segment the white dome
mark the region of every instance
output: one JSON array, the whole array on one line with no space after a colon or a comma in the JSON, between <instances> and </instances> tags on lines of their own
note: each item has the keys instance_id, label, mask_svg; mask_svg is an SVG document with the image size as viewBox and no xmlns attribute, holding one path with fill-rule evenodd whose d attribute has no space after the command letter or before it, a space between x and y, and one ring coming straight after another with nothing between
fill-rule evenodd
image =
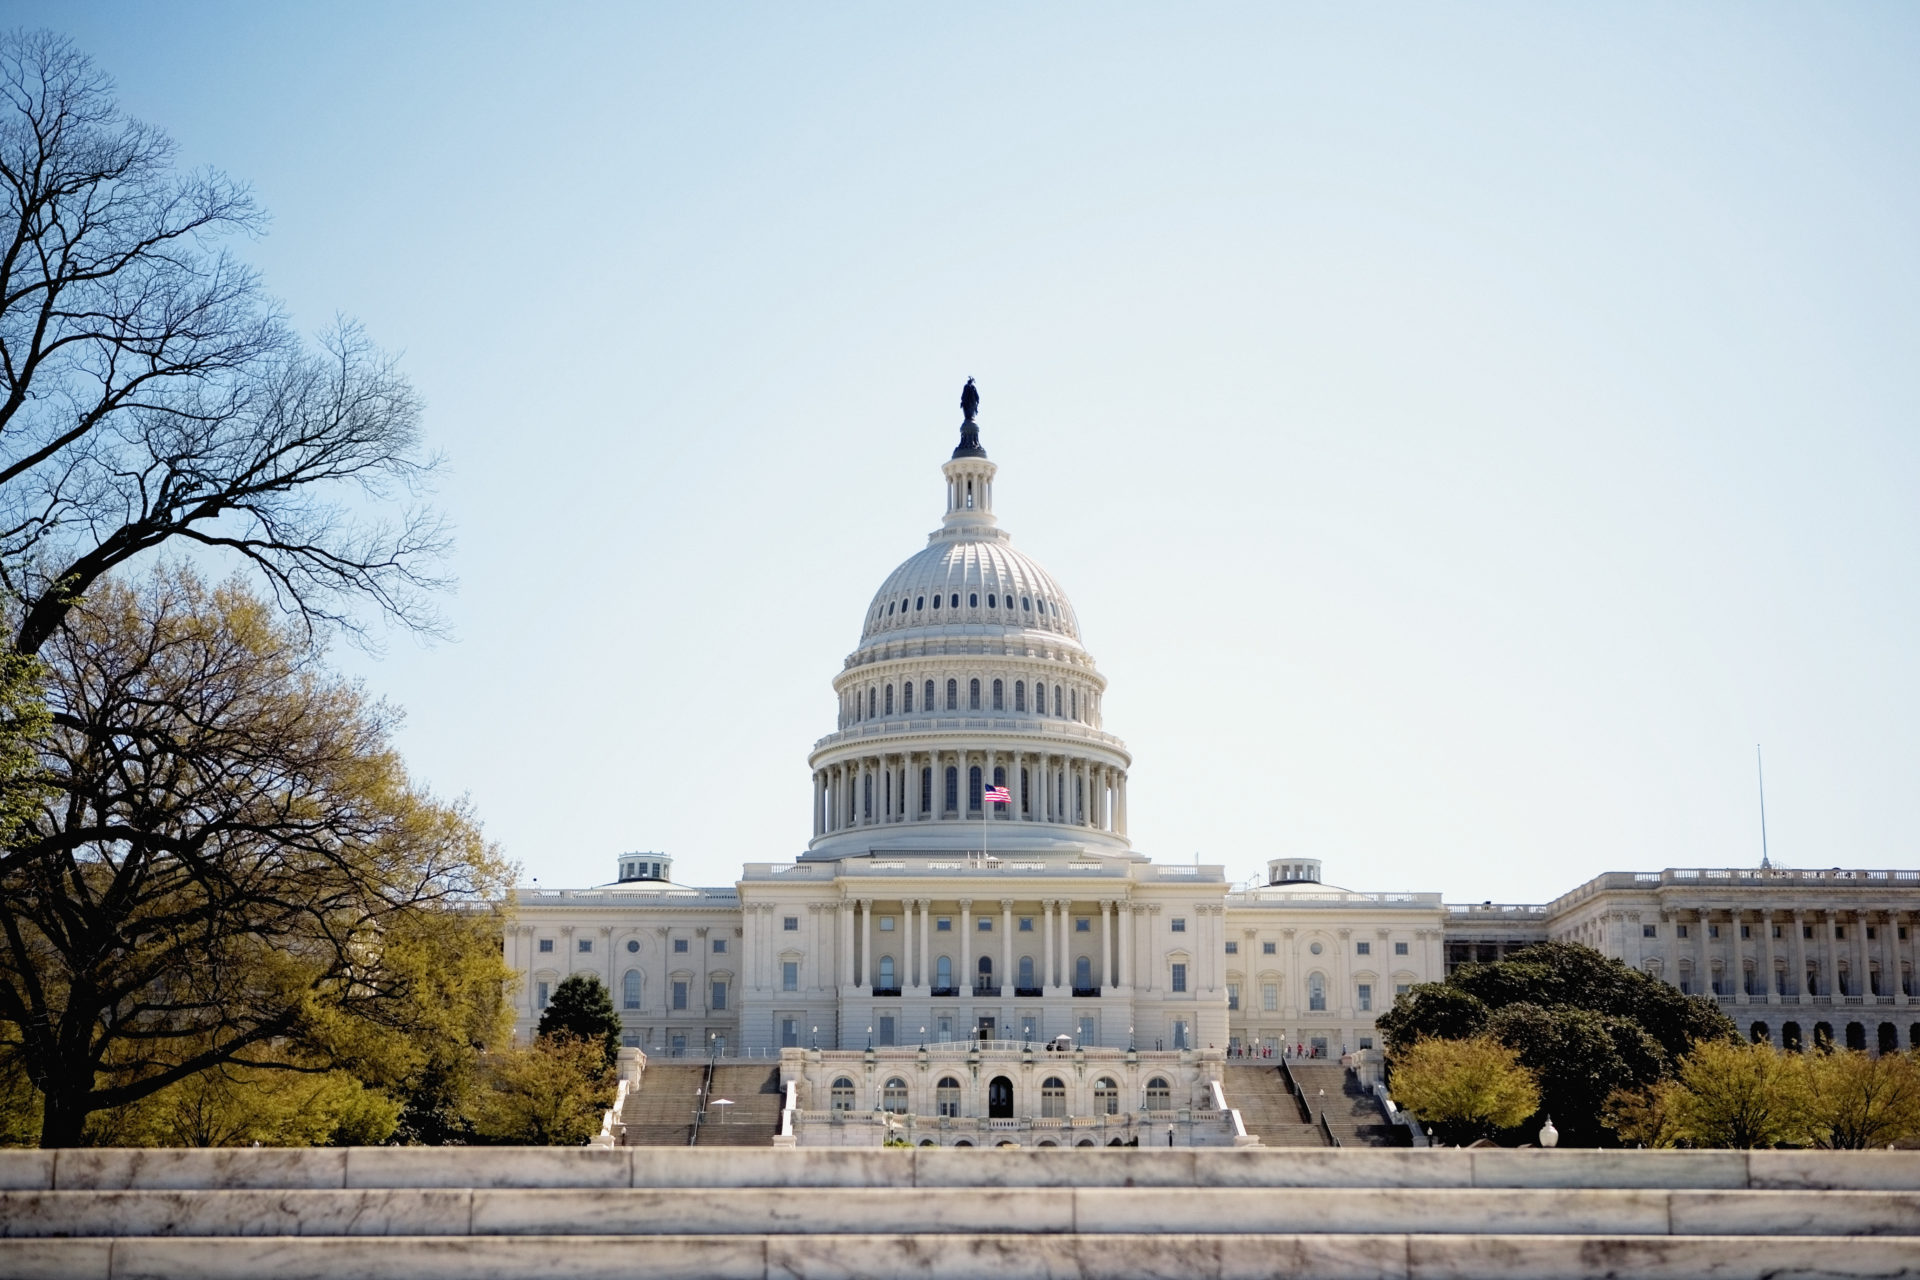
<instances>
[{"instance_id":1,"label":"white dome","mask_svg":"<svg viewBox=\"0 0 1920 1280\"><path fill-rule=\"evenodd\" d=\"M937 628L949 634L957 628L979 632L1045 631L1079 640L1077 622L1070 602L1057 582L1034 559L1014 549L1002 530L976 525L960 530L942 530L934 534L929 546L904 562L888 576L871 604L860 643L882 636Z\"/></svg>"}]
</instances>

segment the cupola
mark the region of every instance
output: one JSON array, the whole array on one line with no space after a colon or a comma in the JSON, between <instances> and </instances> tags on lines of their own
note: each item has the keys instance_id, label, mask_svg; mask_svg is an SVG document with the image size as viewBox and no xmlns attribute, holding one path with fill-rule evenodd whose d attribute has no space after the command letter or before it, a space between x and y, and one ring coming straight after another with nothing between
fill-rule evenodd
<instances>
[{"instance_id":1,"label":"cupola","mask_svg":"<svg viewBox=\"0 0 1920 1280\"><path fill-rule=\"evenodd\" d=\"M1301 883L1321 883L1321 860L1295 857L1270 860L1268 864L1269 885L1279 885Z\"/></svg>"},{"instance_id":2,"label":"cupola","mask_svg":"<svg viewBox=\"0 0 1920 1280\"><path fill-rule=\"evenodd\" d=\"M648 881L670 881L671 860L669 856L656 852L627 852L619 855L619 882Z\"/></svg>"}]
</instances>

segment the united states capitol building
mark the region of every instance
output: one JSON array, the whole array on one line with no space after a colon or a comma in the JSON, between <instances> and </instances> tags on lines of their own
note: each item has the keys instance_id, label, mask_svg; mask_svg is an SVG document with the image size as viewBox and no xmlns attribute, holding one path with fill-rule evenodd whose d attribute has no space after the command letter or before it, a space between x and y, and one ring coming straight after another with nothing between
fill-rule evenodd
<instances>
[{"instance_id":1,"label":"united states capitol building","mask_svg":"<svg viewBox=\"0 0 1920 1280\"><path fill-rule=\"evenodd\" d=\"M607 982L629 1043L653 1058L779 1055L782 1050L848 1052L928 1045L1045 1044L1067 1036L1075 1047L1148 1053L1339 1056L1375 1046L1375 1017L1411 986L1547 938L1584 942L1694 993L1712 993L1751 1034L1788 1042L1826 1037L1867 1047L1920 1043L1913 979L1920 872L1685 869L1603 874L1546 905L1447 905L1439 892L1355 892L1327 884L1314 857L1275 856L1257 887L1241 887L1223 865L1158 863L1129 843L1129 748L1103 721L1105 683L1059 581L1014 543L995 515L996 475L971 413L942 471L943 513L927 544L885 578L864 614L858 643L832 681L838 720L811 750L810 842L796 859L747 864L732 886L683 887L664 853L620 854L616 882L588 889L521 891L506 941L520 1034L529 1034L556 983L583 970Z\"/></svg>"}]
</instances>

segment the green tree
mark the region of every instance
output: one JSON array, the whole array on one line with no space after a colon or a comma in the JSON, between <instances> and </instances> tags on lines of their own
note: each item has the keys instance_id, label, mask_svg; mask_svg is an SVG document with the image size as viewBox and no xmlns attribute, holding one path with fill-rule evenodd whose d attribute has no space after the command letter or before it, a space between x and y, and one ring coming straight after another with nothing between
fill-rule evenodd
<instances>
[{"instance_id":1,"label":"green tree","mask_svg":"<svg viewBox=\"0 0 1920 1280\"><path fill-rule=\"evenodd\" d=\"M1511 1048L1486 1035L1464 1039L1424 1039L1394 1050L1391 1058L1394 1099L1434 1130L1437 1138L1456 1144L1467 1143L1519 1125L1538 1110L1540 1095L1536 1079Z\"/></svg>"},{"instance_id":2,"label":"green tree","mask_svg":"<svg viewBox=\"0 0 1920 1280\"><path fill-rule=\"evenodd\" d=\"M1513 1050L1540 1083L1543 1113L1553 1116L1563 1143L1572 1146L1598 1145L1607 1135L1603 1114L1606 1101L1617 1088L1646 1088L1667 1074L1668 1058L1649 1033L1630 1019L1579 1008L1545 1008L1529 1003L1514 1003L1502 1008L1487 1019L1485 1033Z\"/></svg>"},{"instance_id":3,"label":"green tree","mask_svg":"<svg viewBox=\"0 0 1920 1280\"><path fill-rule=\"evenodd\" d=\"M1801 1061L1768 1045L1704 1039L1682 1062L1675 1077L1636 1093L1624 1090L1608 1107L1626 1137L1649 1145L1739 1149L1805 1144L1811 1137L1810 1102Z\"/></svg>"},{"instance_id":4,"label":"green tree","mask_svg":"<svg viewBox=\"0 0 1920 1280\"><path fill-rule=\"evenodd\" d=\"M41 1144L78 1145L93 1114L126 1107L204 1071L228 1065L320 1074L337 1068L401 1097L445 1036L483 1039L488 1010L448 1010L434 969L456 957L466 992L508 978L485 902L503 897L508 870L461 805L440 803L411 784L388 739L393 713L326 671L312 633L237 586L210 588L182 569L134 586L105 582L71 608L45 659L52 726L40 758L49 796L23 821L0 865L0 1050L15 1058L41 1096Z\"/></svg>"},{"instance_id":5,"label":"green tree","mask_svg":"<svg viewBox=\"0 0 1920 1280\"><path fill-rule=\"evenodd\" d=\"M1801 1057L1801 1069L1805 1075L1809 1125L1815 1145L1835 1149L1861 1149L1882 1147L1920 1137L1920 1065L1911 1054L1888 1053L1875 1056L1856 1051L1838 1051Z\"/></svg>"},{"instance_id":6,"label":"green tree","mask_svg":"<svg viewBox=\"0 0 1920 1280\"><path fill-rule=\"evenodd\" d=\"M395 1129L400 1107L395 1100L339 1069L315 1073L254 1068L228 1063L183 1079L124 1108L94 1116L89 1137L100 1143L121 1146L241 1146L256 1143L268 1146L371 1145L386 1141Z\"/></svg>"},{"instance_id":7,"label":"green tree","mask_svg":"<svg viewBox=\"0 0 1920 1280\"><path fill-rule=\"evenodd\" d=\"M539 1036L531 1046L513 1046L489 1055L484 1068L484 1085L474 1093L473 1129L480 1138L493 1142L534 1145L581 1145L599 1129L602 1114L616 1096L617 1084L599 1042L561 1033Z\"/></svg>"},{"instance_id":8,"label":"green tree","mask_svg":"<svg viewBox=\"0 0 1920 1280\"><path fill-rule=\"evenodd\" d=\"M603 1046L607 1066L615 1062L621 1039L621 1022L613 1007L610 993L597 975L590 973L575 973L562 980L552 992L548 1006L542 1013L537 1029L538 1036L568 1035Z\"/></svg>"}]
</instances>

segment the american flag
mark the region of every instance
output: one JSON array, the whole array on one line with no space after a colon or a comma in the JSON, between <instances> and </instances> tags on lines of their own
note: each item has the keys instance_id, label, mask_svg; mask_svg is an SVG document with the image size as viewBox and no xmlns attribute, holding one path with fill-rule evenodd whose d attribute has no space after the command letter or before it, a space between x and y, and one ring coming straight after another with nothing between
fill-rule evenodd
<instances>
[{"instance_id":1,"label":"american flag","mask_svg":"<svg viewBox=\"0 0 1920 1280\"><path fill-rule=\"evenodd\" d=\"M983 800L988 803L1011 804L1010 790L1004 786L990 786L983 789Z\"/></svg>"}]
</instances>

